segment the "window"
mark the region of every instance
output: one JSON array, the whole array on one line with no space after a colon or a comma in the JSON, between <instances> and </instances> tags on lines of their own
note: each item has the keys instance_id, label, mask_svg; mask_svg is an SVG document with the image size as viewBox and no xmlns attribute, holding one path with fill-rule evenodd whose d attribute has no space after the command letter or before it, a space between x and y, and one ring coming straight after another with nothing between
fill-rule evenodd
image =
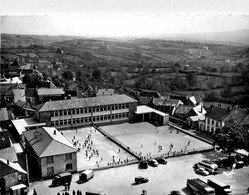
<instances>
[{"instance_id":1,"label":"window","mask_svg":"<svg viewBox=\"0 0 249 195\"><path fill-rule=\"evenodd\" d=\"M68 119L68 124L71 124L71 119Z\"/></svg>"},{"instance_id":2,"label":"window","mask_svg":"<svg viewBox=\"0 0 249 195\"><path fill-rule=\"evenodd\" d=\"M71 110L68 110L68 115L71 115Z\"/></svg>"},{"instance_id":3,"label":"window","mask_svg":"<svg viewBox=\"0 0 249 195\"><path fill-rule=\"evenodd\" d=\"M76 114L79 114L80 113L80 109L78 107L76 110Z\"/></svg>"},{"instance_id":4,"label":"window","mask_svg":"<svg viewBox=\"0 0 249 195\"><path fill-rule=\"evenodd\" d=\"M88 113L88 108L84 108L84 112L87 113Z\"/></svg>"},{"instance_id":5,"label":"window","mask_svg":"<svg viewBox=\"0 0 249 195\"><path fill-rule=\"evenodd\" d=\"M54 167L48 167L47 170L47 175L53 175L54 173Z\"/></svg>"},{"instance_id":6,"label":"window","mask_svg":"<svg viewBox=\"0 0 249 195\"><path fill-rule=\"evenodd\" d=\"M68 170L72 170L72 163L68 164L66 164L66 172Z\"/></svg>"},{"instance_id":7,"label":"window","mask_svg":"<svg viewBox=\"0 0 249 195\"><path fill-rule=\"evenodd\" d=\"M80 111L80 113L84 113L84 108L81 108Z\"/></svg>"},{"instance_id":8,"label":"window","mask_svg":"<svg viewBox=\"0 0 249 195\"><path fill-rule=\"evenodd\" d=\"M63 111L61 109L59 112L60 117L61 116L63 115Z\"/></svg>"},{"instance_id":9,"label":"window","mask_svg":"<svg viewBox=\"0 0 249 195\"><path fill-rule=\"evenodd\" d=\"M75 119L77 120L77 123L80 123L80 118Z\"/></svg>"},{"instance_id":10,"label":"window","mask_svg":"<svg viewBox=\"0 0 249 195\"><path fill-rule=\"evenodd\" d=\"M95 107L92 107L92 112L95 112Z\"/></svg>"},{"instance_id":11,"label":"window","mask_svg":"<svg viewBox=\"0 0 249 195\"><path fill-rule=\"evenodd\" d=\"M220 126L219 125L219 122L216 122L216 127Z\"/></svg>"},{"instance_id":12,"label":"window","mask_svg":"<svg viewBox=\"0 0 249 195\"><path fill-rule=\"evenodd\" d=\"M58 116L58 111L55 111L54 114L54 116Z\"/></svg>"},{"instance_id":13,"label":"window","mask_svg":"<svg viewBox=\"0 0 249 195\"><path fill-rule=\"evenodd\" d=\"M96 108L96 112L99 112L99 107L97 106Z\"/></svg>"},{"instance_id":14,"label":"window","mask_svg":"<svg viewBox=\"0 0 249 195\"><path fill-rule=\"evenodd\" d=\"M67 110L62 111L64 112L64 115L67 115Z\"/></svg>"},{"instance_id":15,"label":"window","mask_svg":"<svg viewBox=\"0 0 249 195\"><path fill-rule=\"evenodd\" d=\"M67 153L69 154L65 154L65 160L72 160L72 153Z\"/></svg>"},{"instance_id":16,"label":"window","mask_svg":"<svg viewBox=\"0 0 249 195\"><path fill-rule=\"evenodd\" d=\"M52 111L51 114L51 116L55 116L54 111Z\"/></svg>"},{"instance_id":17,"label":"window","mask_svg":"<svg viewBox=\"0 0 249 195\"><path fill-rule=\"evenodd\" d=\"M212 120L212 125L214 125L214 120Z\"/></svg>"},{"instance_id":18,"label":"window","mask_svg":"<svg viewBox=\"0 0 249 195\"><path fill-rule=\"evenodd\" d=\"M210 119L207 119L207 123L209 124L210 123Z\"/></svg>"},{"instance_id":19,"label":"window","mask_svg":"<svg viewBox=\"0 0 249 195\"><path fill-rule=\"evenodd\" d=\"M67 119L65 119L64 122L65 125L67 125Z\"/></svg>"},{"instance_id":20,"label":"window","mask_svg":"<svg viewBox=\"0 0 249 195\"><path fill-rule=\"evenodd\" d=\"M55 162L53 160L53 156L49 156L47 157L46 158L46 164L49 164Z\"/></svg>"},{"instance_id":21,"label":"window","mask_svg":"<svg viewBox=\"0 0 249 195\"><path fill-rule=\"evenodd\" d=\"M75 114L76 112L76 110L74 109L72 109L72 114Z\"/></svg>"}]
</instances>

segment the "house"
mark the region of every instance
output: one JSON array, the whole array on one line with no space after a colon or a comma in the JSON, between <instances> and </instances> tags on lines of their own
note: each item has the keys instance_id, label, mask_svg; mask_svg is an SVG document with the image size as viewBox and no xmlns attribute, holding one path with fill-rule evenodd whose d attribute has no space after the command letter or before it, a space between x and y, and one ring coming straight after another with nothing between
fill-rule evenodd
<instances>
[{"instance_id":1,"label":"house","mask_svg":"<svg viewBox=\"0 0 249 195\"><path fill-rule=\"evenodd\" d=\"M184 104L180 101L182 100L173 99L169 99L165 97L163 98L153 98L153 101L152 102L154 107L163 112L168 113L172 116L174 115L176 109L179 105L183 105Z\"/></svg>"},{"instance_id":2,"label":"house","mask_svg":"<svg viewBox=\"0 0 249 195\"><path fill-rule=\"evenodd\" d=\"M63 89L61 88L52 89L50 88L38 88L37 91L37 98L39 103L41 103L52 100L52 101L57 100L62 100L64 99L64 95L65 93Z\"/></svg>"},{"instance_id":3,"label":"house","mask_svg":"<svg viewBox=\"0 0 249 195\"><path fill-rule=\"evenodd\" d=\"M36 117L39 122L48 124L46 126L54 126L58 128L62 128L76 126L86 126L90 125L94 123L103 124L117 123L126 121L130 121L134 119L134 111L136 111L137 104L136 100L126 95L114 95L110 96L104 96L84 98L80 98L70 99L58 101L49 101L45 103L36 106Z\"/></svg>"},{"instance_id":4,"label":"house","mask_svg":"<svg viewBox=\"0 0 249 195\"><path fill-rule=\"evenodd\" d=\"M246 109L235 107L230 111L229 115L228 113L224 119L225 125L231 121L232 122L239 125L244 124L249 124L249 120L246 120L246 119L249 115L249 111Z\"/></svg>"},{"instance_id":5,"label":"house","mask_svg":"<svg viewBox=\"0 0 249 195\"><path fill-rule=\"evenodd\" d=\"M20 77L21 73L21 66L25 65L25 63L20 59L15 59L15 61L11 63L9 63L2 65L1 70L1 74L5 76L7 78Z\"/></svg>"},{"instance_id":6,"label":"house","mask_svg":"<svg viewBox=\"0 0 249 195\"><path fill-rule=\"evenodd\" d=\"M170 99L174 99L181 100L185 106L186 101L187 103L188 97L186 96L174 95L170 95Z\"/></svg>"},{"instance_id":7,"label":"house","mask_svg":"<svg viewBox=\"0 0 249 195\"><path fill-rule=\"evenodd\" d=\"M195 96L191 96L187 98L187 100L184 105L191 106L196 106L197 104L197 102Z\"/></svg>"},{"instance_id":8,"label":"house","mask_svg":"<svg viewBox=\"0 0 249 195\"><path fill-rule=\"evenodd\" d=\"M9 191L10 187L20 184L24 184L27 186L29 186L27 176L27 172L23 169L21 167L18 163L15 163L11 162L8 160L0 158L0 194L4 194Z\"/></svg>"},{"instance_id":9,"label":"house","mask_svg":"<svg viewBox=\"0 0 249 195\"><path fill-rule=\"evenodd\" d=\"M187 113L187 117L186 119L190 128L194 129L199 127L199 121L203 121L203 122L205 121L205 117L206 111L202 104L198 104L200 105L194 107Z\"/></svg>"},{"instance_id":10,"label":"house","mask_svg":"<svg viewBox=\"0 0 249 195\"><path fill-rule=\"evenodd\" d=\"M224 118L225 120L225 118L228 114L230 110L229 109L225 109L218 107L213 107L207 112L205 122L205 131L209 133L214 134L217 128L223 127L225 124Z\"/></svg>"},{"instance_id":11,"label":"house","mask_svg":"<svg viewBox=\"0 0 249 195\"><path fill-rule=\"evenodd\" d=\"M188 106L182 105L180 104L176 109L174 113L174 116L177 118L184 120L189 116L187 115L189 111L193 108L195 107L193 106Z\"/></svg>"},{"instance_id":12,"label":"house","mask_svg":"<svg viewBox=\"0 0 249 195\"><path fill-rule=\"evenodd\" d=\"M157 91L147 90L141 90L139 94L138 101L140 105L145 105L152 106L153 97L154 98L160 98L161 96Z\"/></svg>"},{"instance_id":13,"label":"house","mask_svg":"<svg viewBox=\"0 0 249 195\"><path fill-rule=\"evenodd\" d=\"M37 167L37 172L39 176L43 178L45 177L49 177L53 175L65 172L77 172L77 150L70 141L65 138L56 128L52 127L40 127L42 128L27 131L23 132L24 137L25 141L25 147L29 154L30 159Z\"/></svg>"}]
</instances>

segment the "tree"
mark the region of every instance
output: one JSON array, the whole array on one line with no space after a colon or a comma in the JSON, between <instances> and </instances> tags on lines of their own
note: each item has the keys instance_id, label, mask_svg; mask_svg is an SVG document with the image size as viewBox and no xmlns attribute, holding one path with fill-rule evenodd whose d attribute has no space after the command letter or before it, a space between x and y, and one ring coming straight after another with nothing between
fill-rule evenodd
<instances>
[{"instance_id":1,"label":"tree","mask_svg":"<svg viewBox=\"0 0 249 195\"><path fill-rule=\"evenodd\" d=\"M23 83L26 84L27 88L36 88L38 85L38 87L40 86L43 79L43 75L38 71L36 70L30 74L25 75L23 78Z\"/></svg>"},{"instance_id":2,"label":"tree","mask_svg":"<svg viewBox=\"0 0 249 195\"><path fill-rule=\"evenodd\" d=\"M243 126L237 125L232 121L230 121L226 126L217 129L213 138L214 138L214 143L218 145L219 145L219 147L229 154L229 158L231 157L231 153L235 151L236 149L240 149L247 148L248 146L248 134L249 134L247 129L246 126Z\"/></svg>"},{"instance_id":3,"label":"tree","mask_svg":"<svg viewBox=\"0 0 249 195\"><path fill-rule=\"evenodd\" d=\"M95 79L99 80L101 77L101 71L99 69L95 69L92 74L92 77Z\"/></svg>"},{"instance_id":4,"label":"tree","mask_svg":"<svg viewBox=\"0 0 249 195\"><path fill-rule=\"evenodd\" d=\"M73 73L70 71L65 71L64 73L63 71L62 77L66 80L73 80Z\"/></svg>"},{"instance_id":5,"label":"tree","mask_svg":"<svg viewBox=\"0 0 249 195\"><path fill-rule=\"evenodd\" d=\"M193 73L188 73L186 77L186 80L188 84L192 87L196 86L197 82L197 76Z\"/></svg>"}]
</instances>

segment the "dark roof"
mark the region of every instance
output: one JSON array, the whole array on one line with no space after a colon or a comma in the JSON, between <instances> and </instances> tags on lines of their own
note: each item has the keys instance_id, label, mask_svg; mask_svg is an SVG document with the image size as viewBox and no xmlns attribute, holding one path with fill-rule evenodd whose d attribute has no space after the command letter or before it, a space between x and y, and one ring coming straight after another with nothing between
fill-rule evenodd
<instances>
[{"instance_id":1,"label":"dark roof","mask_svg":"<svg viewBox=\"0 0 249 195\"><path fill-rule=\"evenodd\" d=\"M217 107L213 107L206 115L206 117L217 121L222 121L228 113L228 110L226 109L221 108Z\"/></svg>"},{"instance_id":2,"label":"dark roof","mask_svg":"<svg viewBox=\"0 0 249 195\"><path fill-rule=\"evenodd\" d=\"M106 105L111 105L115 104L126 103L137 102L136 100L128 96L123 94L123 95L102 96L96 97L84 98L80 98L65 100L53 101L49 101L43 104L44 105L39 105L36 109L40 111L45 111L62 110L71 108L88 107Z\"/></svg>"},{"instance_id":3,"label":"dark roof","mask_svg":"<svg viewBox=\"0 0 249 195\"><path fill-rule=\"evenodd\" d=\"M167 99L168 98L153 98L153 104L156 106L162 105Z\"/></svg>"},{"instance_id":4,"label":"dark roof","mask_svg":"<svg viewBox=\"0 0 249 195\"><path fill-rule=\"evenodd\" d=\"M175 99L168 99L167 101L162 104L165 106L175 106L179 103L181 103L181 100ZM182 102L182 104L183 104L183 103Z\"/></svg>"},{"instance_id":5,"label":"dark roof","mask_svg":"<svg viewBox=\"0 0 249 195\"><path fill-rule=\"evenodd\" d=\"M149 97L160 98L161 96L157 91L145 90L141 90L140 95L140 97Z\"/></svg>"},{"instance_id":6,"label":"dark roof","mask_svg":"<svg viewBox=\"0 0 249 195\"><path fill-rule=\"evenodd\" d=\"M0 174L0 179L2 177L10 174L16 172L16 170L15 170L10 167L5 163L1 161L0 162L0 171L1 169Z\"/></svg>"},{"instance_id":7,"label":"dark roof","mask_svg":"<svg viewBox=\"0 0 249 195\"><path fill-rule=\"evenodd\" d=\"M195 107L193 106L192 106L178 105L180 106L175 110L175 114L186 114L193 108Z\"/></svg>"},{"instance_id":8,"label":"dark roof","mask_svg":"<svg viewBox=\"0 0 249 195\"><path fill-rule=\"evenodd\" d=\"M170 99L175 99L180 100L185 104L188 98L186 97L188 96L179 96L175 95L177 96L170 95Z\"/></svg>"},{"instance_id":9,"label":"dark roof","mask_svg":"<svg viewBox=\"0 0 249 195\"><path fill-rule=\"evenodd\" d=\"M12 173L18 172L22 173L27 174L25 170L22 169L18 163L9 162L5 159L0 158L0 178L4 176L8 175Z\"/></svg>"},{"instance_id":10,"label":"dark roof","mask_svg":"<svg viewBox=\"0 0 249 195\"><path fill-rule=\"evenodd\" d=\"M11 143L10 145L10 141L9 136L7 131L0 131L0 149L1 149L5 148L10 147Z\"/></svg>"},{"instance_id":11,"label":"dark roof","mask_svg":"<svg viewBox=\"0 0 249 195\"><path fill-rule=\"evenodd\" d=\"M231 120L236 124L240 124L246 117L247 116L249 115L249 111L245 109L239 108L234 108L224 119L225 122L229 122L227 121Z\"/></svg>"}]
</instances>

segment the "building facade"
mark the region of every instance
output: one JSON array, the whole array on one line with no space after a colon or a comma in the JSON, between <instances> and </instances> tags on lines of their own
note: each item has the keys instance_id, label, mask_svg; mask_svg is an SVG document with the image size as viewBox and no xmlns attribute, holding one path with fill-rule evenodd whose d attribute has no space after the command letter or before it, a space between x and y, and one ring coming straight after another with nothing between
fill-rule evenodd
<instances>
[{"instance_id":1,"label":"building facade","mask_svg":"<svg viewBox=\"0 0 249 195\"><path fill-rule=\"evenodd\" d=\"M81 98L65 100L57 101L50 101L38 106L36 110L36 116L39 122L45 122L49 126L58 128L62 128L76 126L87 126L93 124L109 124L122 122L129 121L133 120L137 106L137 102L135 99L131 98L126 95L113 95L111 96L105 96L85 98Z\"/></svg>"},{"instance_id":2,"label":"building facade","mask_svg":"<svg viewBox=\"0 0 249 195\"><path fill-rule=\"evenodd\" d=\"M42 128L27 131L23 132L25 139L25 147L29 155L30 160L31 160L38 170L37 173L39 177L49 177L56 174L66 172L77 172L77 150L56 128L46 127L40 127Z\"/></svg>"}]
</instances>

